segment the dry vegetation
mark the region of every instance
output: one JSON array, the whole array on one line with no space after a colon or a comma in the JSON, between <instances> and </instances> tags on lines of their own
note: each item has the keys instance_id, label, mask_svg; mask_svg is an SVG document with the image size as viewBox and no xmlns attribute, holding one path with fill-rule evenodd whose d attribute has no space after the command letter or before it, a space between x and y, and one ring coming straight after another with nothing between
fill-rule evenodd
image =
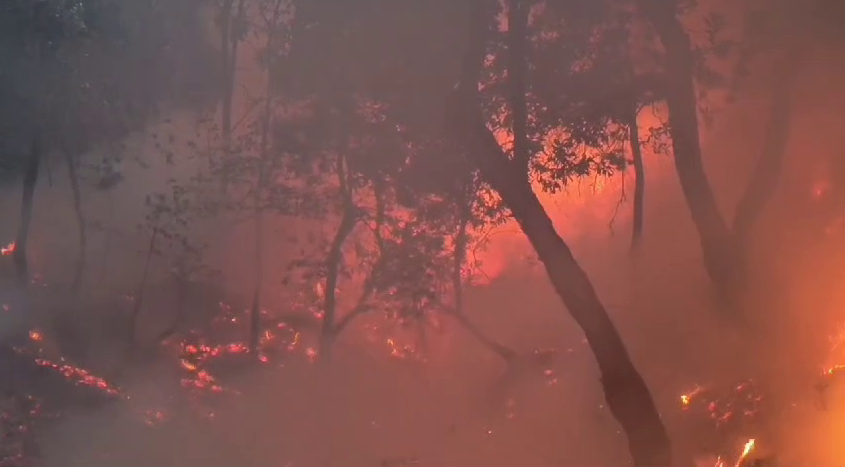
<instances>
[{"instance_id":1,"label":"dry vegetation","mask_svg":"<svg viewBox=\"0 0 845 467\"><path fill-rule=\"evenodd\" d=\"M845 161L840 153L844 72L835 3L620 0L471 1L151 0L8 0L0 11L0 245L0 467L217 466L351 467L578 466L696 467L845 466L845 381L845 298L839 290L845 228Z\"/></svg>"}]
</instances>

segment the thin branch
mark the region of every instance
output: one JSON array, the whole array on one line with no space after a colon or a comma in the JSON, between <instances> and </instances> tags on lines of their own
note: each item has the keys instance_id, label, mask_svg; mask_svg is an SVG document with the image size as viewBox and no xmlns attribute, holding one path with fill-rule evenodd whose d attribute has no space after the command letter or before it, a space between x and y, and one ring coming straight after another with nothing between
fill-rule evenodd
<instances>
[{"instance_id":1,"label":"thin branch","mask_svg":"<svg viewBox=\"0 0 845 467\"><path fill-rule=\"evenodd\" d=\"M383 263L382 259L382 255L384 251L384 243L382 231L385 220L384 189L381 179L374 182L374 193L376 204L375 226L373 228L373 232L375 239L378 253L378 258L369 273L364 283L362 292L356 304L351 311L341 318L334 326L333 332L335 337L341 333L355 318L369 311L369 302L375 291L375 282Z\"/></svg>"},{"instance_id":2,"label":"thin branch","mask_svg":"<svg viewBox=\"0 0 845 467\"><path fill-rule=\"evenodd\" d=\"M155 227L152 232L146 256L141 279L138 287L130 316L130 318L127 336L128 342L127 348L130 353L134 347L136 336L136 332L137 322L142 310L150 266L152 257L155 251L155 246L157 238L160 232L159 228Z\"/></svg>"}]
</instances>

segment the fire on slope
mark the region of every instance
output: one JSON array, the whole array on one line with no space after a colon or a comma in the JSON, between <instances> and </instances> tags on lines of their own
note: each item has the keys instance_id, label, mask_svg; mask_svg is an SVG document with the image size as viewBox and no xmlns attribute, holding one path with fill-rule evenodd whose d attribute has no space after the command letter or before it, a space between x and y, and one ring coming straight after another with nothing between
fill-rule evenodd
<instances>
[{"instance_id":1,"label":"fire on slope","mask_svg":"<svg viewBox=\"0 0 845 467\"><path fill-rule=\"evenodd\" d=\"M845 364L835 362L843 360L840 350L845 341L845 333L838 333L831 338L833 342L828 360L816 383L807 381L807 391L796 396L796 400L780 401L776 404L766 398L762 388L755 380L748 380L727 388L695 385L692 390L679 396L680 407L690 420L707 421L714 432L715 443L710 445L711 450L723 451L714 462L713 467L735 467L768 466L766 460L757 453L757 439L765 438L772 433L765 428L766 423L779 423L778 416L786 409L814 407L823 411L830 409L828 402L829 393L841 390L845 374ZM747 440L741 450L730 446L731 441L750 435L754 435ZM801 457L818 453L805 451L819 448L807 446ZM724 459L736 457L735 463L728 463ZM841 405L832 409L838 413L844 409ZM802 452L800 445L795 451Z\"/></svg>"}]
</instances>

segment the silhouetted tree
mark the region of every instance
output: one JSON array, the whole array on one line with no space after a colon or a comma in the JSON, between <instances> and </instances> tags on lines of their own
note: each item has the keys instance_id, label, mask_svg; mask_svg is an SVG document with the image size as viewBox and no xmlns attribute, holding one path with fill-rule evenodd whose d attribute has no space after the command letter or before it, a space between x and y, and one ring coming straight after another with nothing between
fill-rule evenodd
<instances>
[{"instance_id":1,"label":"silhouetted tree","mask_svg":"<svg viewBox=\"0 0 845 467\"><path fill-rule=\"evenodd\" d=\"M791 111L796 76L802 68L801 61L807 52L800 51L798 27L790 26L785 29L776 23L784 19L791 24L797 18L806 17L805 7L788 19L772 17L784 13L787 9L766 7L750 11L757 23L765 24L766 31L745 30L747 44L739 60L742 66L748 67L749 57L776 54L775 64L767 70L771 77L768 81L772 89L772 107L764 144L751 178L737 205L732 222L728 222L720 212L705 170L700 140L699 87L713 85L707 81L717 77L701 63L707 53L725 54L736 47L723 39L716 38L725 25L724 16L712 15L707 23L710 42L706 48L695 45L679 16L695 7L695 2L665 2L641 0L635 4L656 33L663 48L663 62L666 70L665 99L669 112L669 123L673 157L682 189L700 238L705 268L720 296L733 311L734 319L738 316L741 301L751 285L748 251L753 229L777 186L783 164L790 127ZM755 33L771 39L773 29L778 30L779 43L753 41ZM730 82L746 75L737 71L737 76L727 77Z\"/></svg>"},{"instance_id":2,"label":"silhouetted tree","mask_svg":"<svg viewBox=\"0 0 845 467\"><path fill-rule=\"evenodd\" d=\"M596 110L590 105L600 99L599 89L624 87L612 72L628 62L618 39L625 29L611 28L617 18L603 1L583 10L556 2L538 6L537 16L545 12L548 28L534 27L523 58L518 56L521 40L495 34L496 2L479 1L467 6L432 1L414 8L390 6L377 2L333 9L325 5L297 4L297 20L309 25L309 36L293 41L302 47L302 65L311 86L320 89L346 89L349 95L364 96L383 104L383 114L407 140L419 170L416 176L442 188L459 185L450 181L478 169L481 180L491 187L520 225L537 252L561 298L586 335L598 362L609 408L627 433L635 465L671 465L669 440L646 384L635 368L616 329L585 274L557 232L531 187L529 174L550 192L560 190L571 180L587 174L611 174L626 163L620 152L612 149L617 138L608 126L618 114L612 106ZM503 149L491 129L518 136L523 154L514 154L508 144ZM514 90L521 79L503 71L530 60L523 90ZM537 60L550 36L548 55L558 52L554 60ZM455 49L454 44L469 45L465 55ZM589 61L592 53L613 61ZM437 36L430 35L430 24L439 24ZM511 43L511 55L496 53ZM623 102L620 109L630 113L630 101ZM448 116L444 122L444 98L448 103ZM595 37L608 39L593 48ZM595 33L604 27L610 30L606 35ZM545 151L550 138L554 150ZM466 161L453 156L464 153ZM461 77L455 90L455 77Z\"/></svg>"}]
</instances>

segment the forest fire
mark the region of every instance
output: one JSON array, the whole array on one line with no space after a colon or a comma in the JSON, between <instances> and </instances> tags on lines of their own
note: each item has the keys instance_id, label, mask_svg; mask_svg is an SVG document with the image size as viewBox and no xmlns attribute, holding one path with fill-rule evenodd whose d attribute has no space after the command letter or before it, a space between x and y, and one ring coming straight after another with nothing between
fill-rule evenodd
<instances>
[{"instance_id":1,"label":"forest fire","mask_svg":"<svg viewBox=\"0 0 845 467\"><path fill-rule=\"evenodd\" d=\"M819 184L803 159L841 145L817 128L841 109L828 87L817 113L804 89L808 64L793 58L814 57L831 41L802 37L821 25L779 2L754 11L742 2L635 0L585 9L585 2L367 2L367 6L303 0L227 0L216 2L56 2L48 10L15 0L0 22L0 61L7 72L0 90L0 121L10 124L0 143L0 182L18 191L3 217L17 219L15 240L2 248L0 334L0 367L9 383L0 400L0 467L83 465L255 465L381 467L476 465L656 466L759 467L769 449L816 451L810 440L786 435L793 420L832 431L810 401L840 416L835 386L845 370L841 356L819 365L827 316L803 311L842 307L828 281L806 294L803 285L822 276L810 239L828 233L824 255L841 260L835 236L845 231L839 199L845 179L833 162ZM800 182L787 182L790 152L800 153ZM811 135L793 120L815 118ZM771 225L805 229L776 235ZM773 350L788 333L785 356ZM711 320L710 313L750 319Z\"/></svg>"},{"instance_id":2,"label":"forest fire","mask_svg":"<svg viewBox=\"0 0 845 467\"><path fill-rule=\"evenodd\" d=\"M715 433L721 433L721 439L734 439L750 433L758 433L762 439L771 434L772 425L780 416L789 417L788 412L798 407L800 412L798 418L808 417L812 426L825 427L824 413L832 409L834 418L838 418L843 408L841 402L842 377L845 373L845 365L838 363L825 365L818 382L805 381L803 392L790 393L790 399L782 399L776 403L769 401L764 404L764 390L755 380L748 380L720 390L715 386L696 385L693 389L679 396L680 408L692 420L707 420ZM733 450L725 446L715 462L715 467L743 467L761 465L770 465L757 458L757 438L750 438L744 445L735 463L730 464L724 460L734 456L723 452ZM830 337L832 343L827 361L841 361L841 356L836 352L845 340L840 332ZM792 459L808 455L816 455L815 451L829 448L812 446L790 446ZM821 414L806 413L807 408L820 408ZM834 425L825 429L841 430L841 426ZM813 395L811 388L818 392ZM828 402L835 402L835 407ZM706 467L712 465L705 462Z\"/></svg>"}]
</instances>

